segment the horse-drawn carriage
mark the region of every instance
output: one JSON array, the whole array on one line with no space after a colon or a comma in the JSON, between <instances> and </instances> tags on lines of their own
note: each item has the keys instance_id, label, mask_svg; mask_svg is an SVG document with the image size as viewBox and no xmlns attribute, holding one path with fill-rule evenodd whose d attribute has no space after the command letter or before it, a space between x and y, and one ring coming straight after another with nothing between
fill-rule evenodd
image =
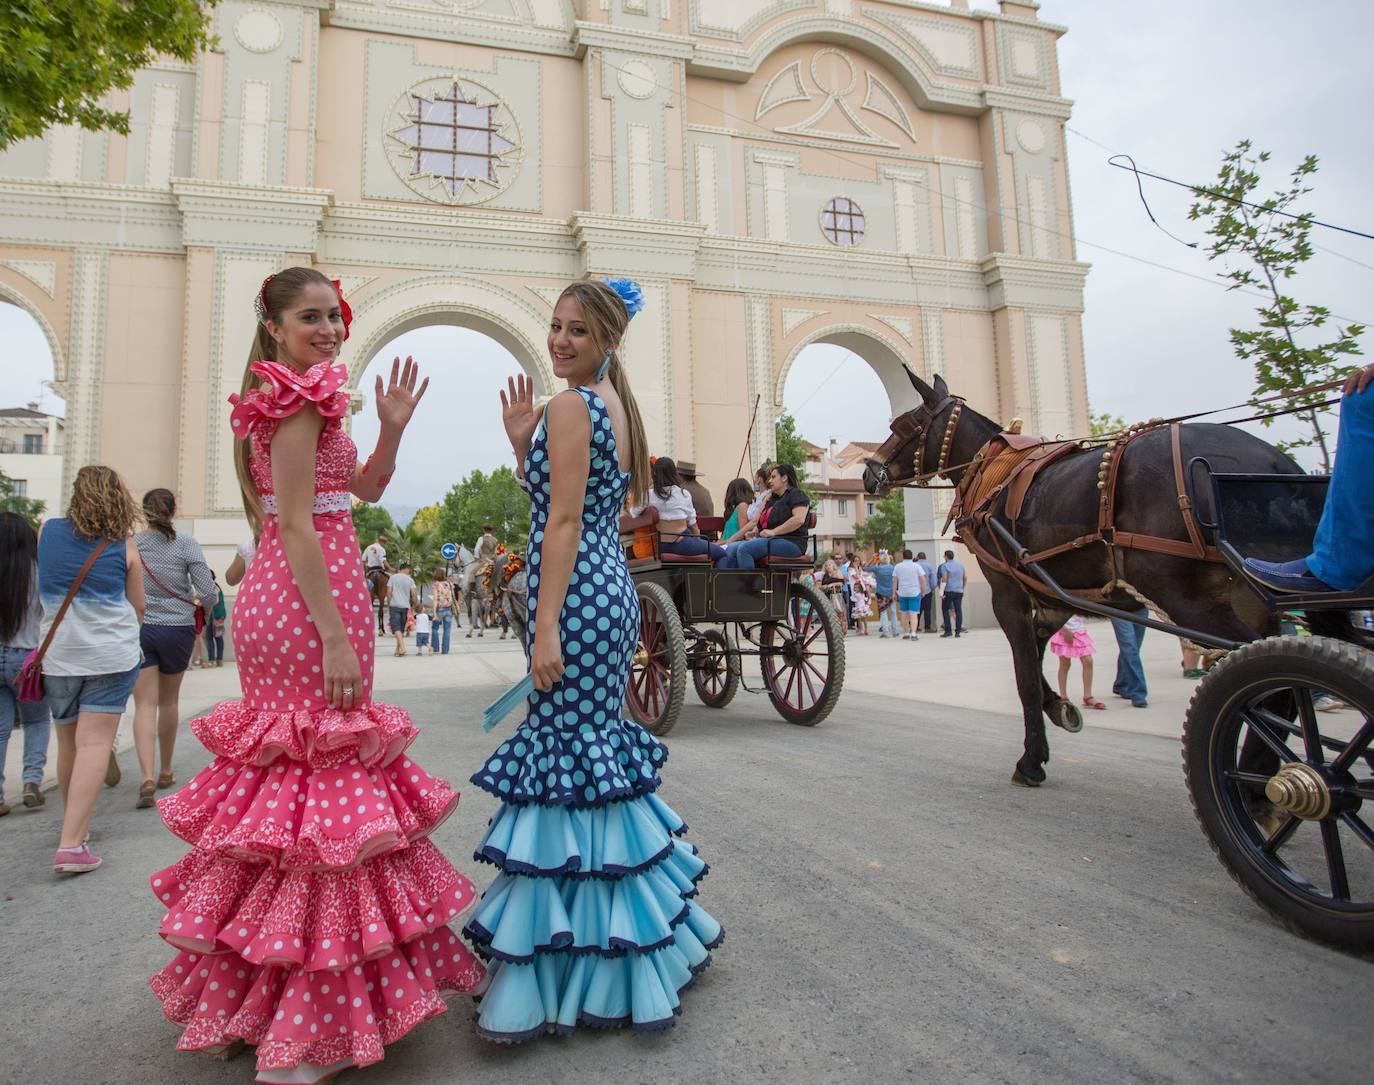
<instances>
[{"instance_id":1,"label":"horse-drawn carriage","mask_svg":"<svg viewBox=\"0 0 1374 1085\"><path fill-rule=\"evenodd\" d=\"M656 735L664 735L675 725L683 703L689 673L699 699L708 707L724 709L744 682L742 658L759 657L763 689L784 721L812 727L827 717L839 698L844 676L844 630L834 609L816 586L800 578L814 565L811 556L761 558L755 570L715 569L706 555L688 557L662 552L657 529L658 512L651 507L636 517L622 517L620 529L640 605L640 636L633 663L626 700L630 715ZM703 532L720 531L722 521L699 517L698 526Z\"/></svg>"},{"instance_id":2,"label":"horse-drawn carriage","mask_svg":"<svg viewBox=\"0 0 1374 1085\"><path fill-rule=\"evenodd\" d=\"M1309 475L1257 438L1223 425L1177 425L1155 420L1104 441L1018 440L950 394L938 377L931 387L912 376L925 404L894 422L893 435L869 463L869 490L944 477L958 489L952 519L960 539L974 552L992 587L994 610L1011 644L1026 724L1026 747L1012 781L1032 787L1043 782L1049 754L1043 717L1072 733L1083 726L1078 710L1046 685L1040 670L1046 640L1071 613L1083 613L1142 624L1224 653L1197 686L1182 727L1184 776L1199 823L1223 865L1262 907L1303 934L1358 952L1374 951L1374 828L1361 815L1362 803L1374 800L1374 636L1360 616L1374 605L1374 579L1352 593L1277 594L1249 575L1243 559L1289 560L1309 554L1329 480Z\"/></svg>"}]
</instances>

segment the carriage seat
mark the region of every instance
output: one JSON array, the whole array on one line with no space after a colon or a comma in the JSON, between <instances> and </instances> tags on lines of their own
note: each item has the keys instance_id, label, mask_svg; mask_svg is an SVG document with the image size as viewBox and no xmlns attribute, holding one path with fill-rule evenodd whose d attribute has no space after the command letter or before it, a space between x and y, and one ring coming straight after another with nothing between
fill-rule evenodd
<instances>
[{"instance_id":1,"label":"carriage seat","mask_svg":"<svg viewBox=\"0 0 1374 1085\"><path fill-rule=\"evenodd\" d=\"M773 568L793 570L808 570L814 567L815 561L813 556L804 552L802 555L796 557L776 556L766 556L759 559L756 564L758 568ZM806 524L808 531L813 531L816 525L817 519L815 512L810 512L807 517Z\"/></svg>"}]
</instances>

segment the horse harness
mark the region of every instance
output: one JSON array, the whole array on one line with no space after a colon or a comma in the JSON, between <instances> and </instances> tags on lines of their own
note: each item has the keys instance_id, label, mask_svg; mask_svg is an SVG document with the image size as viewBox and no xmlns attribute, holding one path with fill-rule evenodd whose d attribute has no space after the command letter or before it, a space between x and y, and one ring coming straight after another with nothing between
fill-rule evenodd
<instances>
[{"instance_id":1,"label":"horse harness","mask_svg":"<svg viewBox=\"0 0 1374 1085\"><path fill-rule=\"evenodd\" d=\"M1219 552L1204 541L1186 486L1179 422L1169 423L1172 464L1178 508L1188 537L1187 541L1118 530L1115 525L1121 469L1128 448L1140 437L1165 425L1158 419L1129 428L1105 446L1079 441L1051 441L1010 431L999 432L978 450L961 479L944 530L953 522L958 539L986 566L1013 577L1038 595L1050 594L1043 583L1020 568L1021 562L1038 562L1101 542L1106 549L1109 575L1106 587L1069 592L1080 596L1105 598L1113 594L1112 585L1124 578L1124 550L1135 549L1220 564ZM1096 531L1019 558L1008 556L1000 539L991 533L991 549L977 538L1002 494L1007 496L1000 515L1010 523L1013 535L1031 485L1042 470L1074 453L1101 448L1097 486L1100 493ZM936 474L944 474L962 403L956 399L944 431ZM919 451L923 454L927 436L923 432ZM956 398L951 396L933 414Z\"/></svg>"}]
</instances>

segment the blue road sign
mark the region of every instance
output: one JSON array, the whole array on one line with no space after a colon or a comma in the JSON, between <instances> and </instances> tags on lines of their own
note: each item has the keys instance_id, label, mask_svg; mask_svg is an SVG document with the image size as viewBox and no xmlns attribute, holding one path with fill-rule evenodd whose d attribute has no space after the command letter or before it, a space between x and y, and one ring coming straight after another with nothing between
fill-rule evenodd
<instances>
[{"instance_id":1,"label":"blue road sign","mask_svg":"<svg viewBox=\"0 0 1374 1085\"><path fill-rule=\"evenodd\" d=\"M457 557L458 553L458 547L452 542L443 544L441 551L442 556L447 560L451 560Z\"/></svg>"}]
</instances>

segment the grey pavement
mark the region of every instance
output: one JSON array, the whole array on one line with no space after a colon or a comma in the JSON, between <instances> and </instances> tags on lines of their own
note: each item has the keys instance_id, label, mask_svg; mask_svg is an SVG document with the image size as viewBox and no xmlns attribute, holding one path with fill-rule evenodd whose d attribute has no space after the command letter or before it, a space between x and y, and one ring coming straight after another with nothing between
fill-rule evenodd
<instances>
[{"instance_id":1,"label":"grey pavement","mask_svg":"<svg viewBox=\"0 0 1374 1085\"><path fill-rule=\"evenodd\" d=\"M390 1049L383 1064L340 1080L437 1084L490 1074L513 1084L542 1082L1346 1082L1367 1078L1367 1011L1374 993L1374 966L1305 941L1268 920L1218 866L1195 823L1182 783L1177 740L1091 726L1077 737L1055 733L1049 785L1031 792L1007 783L1021 741L1013 704L994 714L849 689L832 718L813 730L785 725L762 697L742 694L723 712L689 703L672 735L662 796L684 816L711 869L700 899L729 932L673 1031L660 1035L583 1033L507 1049L479 1041L465 999ZM145 981L172 953L154 934L160 915L145 878L185 851L151 811L134 811L132 784L103 793L92 844L107 864L94 874L59 881L49 871L59 804L0 820L0 1037L4 1082L249 1082L252 1054L227 1064L172 1050L178 1032L163 1019ZM381 698L407 707L423 730L413 752L429 770L460 783L513 724L484 735L476 720L520 658L505 646L486 645L458 660L383 660ZM469 856L496 801L468 784L459 810L435 840L480 885L492 874ZM185 781L207 758L185 730L175 766ZM434 684L446 667L463 668L467 680L453 688Z\"/></svg>"}]
</instances>

